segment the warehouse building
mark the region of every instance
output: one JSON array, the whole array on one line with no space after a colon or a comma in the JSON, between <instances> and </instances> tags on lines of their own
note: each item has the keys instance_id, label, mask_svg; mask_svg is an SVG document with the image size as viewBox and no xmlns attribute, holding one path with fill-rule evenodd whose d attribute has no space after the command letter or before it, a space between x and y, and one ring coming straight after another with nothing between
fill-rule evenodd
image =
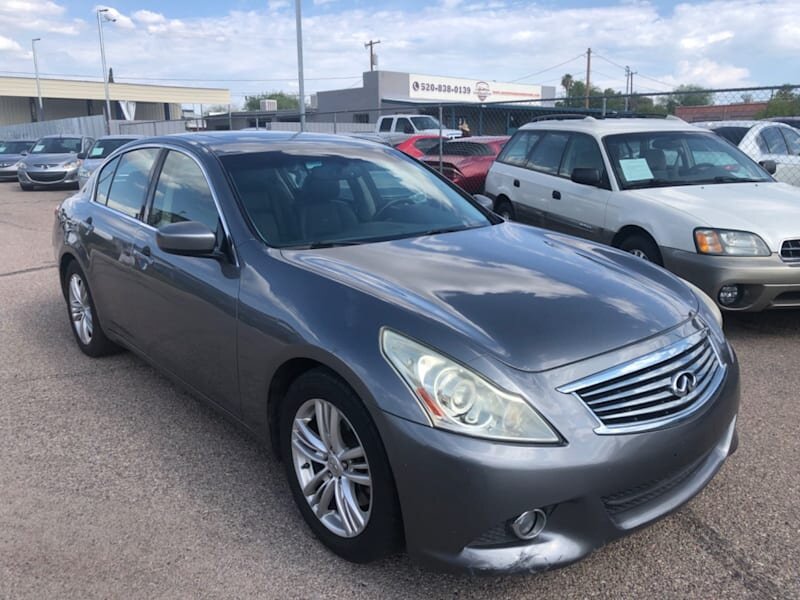
<instances>
[{"instance_id":1,"label":"warehouse building","mask_svg":"<svg viewBox=\"0 0 800 600\"><path fill-rule=\"evenodd\" d=\"M60 79L40 79L42 110L39 114L37 86L35 78L11 77L0 77L0 125L8 125L105 114L105 94L103 82ZM130 120L163 120L180 119L182 115L181 106L185 104L202 105L230 104L230 90L219 88L204 88L122 83L109 83L109 95L111 102L111 119Z\"/></svg>"}]
</instances>

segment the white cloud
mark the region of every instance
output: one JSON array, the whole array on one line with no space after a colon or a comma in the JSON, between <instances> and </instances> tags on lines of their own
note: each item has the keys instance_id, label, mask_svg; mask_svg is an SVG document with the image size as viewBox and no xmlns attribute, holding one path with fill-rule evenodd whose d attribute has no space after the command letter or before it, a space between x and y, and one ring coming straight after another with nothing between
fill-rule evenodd
<instances>
[{"instance_id":1,"label":"white cloud","mask_svg":"<svg viewBox=\"0 0 800 600\"><path fill-rule=\"evenodd\" d=\"M19 43L11 39L4 36L0 35L0 53L7 52L21 53L23 50Z\"/></svg>"},{"instance_id":2,"label":"white cloud","mask_svg":"<svg viewBox=\"0 0 800 600\"><path fill-rule=\"evenodd\" d=\"M154 12L147 10L139 10L132 13L132 18L136 21L148 25L152 25L165 22L166 18L163 14Z\"/></svg>"}]
</instances>

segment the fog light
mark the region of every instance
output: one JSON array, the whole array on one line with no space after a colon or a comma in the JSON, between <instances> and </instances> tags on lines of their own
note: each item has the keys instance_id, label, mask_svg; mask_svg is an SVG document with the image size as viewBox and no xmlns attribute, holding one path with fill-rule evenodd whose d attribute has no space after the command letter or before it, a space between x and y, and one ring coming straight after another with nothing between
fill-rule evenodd
<instances>
[{"instance_id":1,"label":"fog light","mask_svg":"<svg viewBox=\"0 0 800 600\"><path fill-rule=\"evenodd\" d=\"M529 540L533 539L539 535L545 527L547 518L545 513L540 509L534 509L521 514L512 522L511 527L514 534L520 539Z\"/></svg>"},{"instance_id":2,"label":"fog light","mask_svg":"<svg viewBox=\"0 0 800 600\"><path fill-rule=\"evenodd\" d=\"M718 296L719 302L724 306L729 306L734 304L740 297L740 289L738 285L725 285L720 290Z\"/></svg>"}]
</instances>

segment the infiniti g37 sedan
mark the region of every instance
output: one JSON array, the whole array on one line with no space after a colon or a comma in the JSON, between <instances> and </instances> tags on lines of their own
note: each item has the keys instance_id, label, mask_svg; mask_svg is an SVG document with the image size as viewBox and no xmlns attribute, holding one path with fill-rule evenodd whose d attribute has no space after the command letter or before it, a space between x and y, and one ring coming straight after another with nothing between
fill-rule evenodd
<instances>
[{"instance_id":1,"label":"infiniti g37 sedan","mask_svg":"<svg viewBox=\"0 0 800 600\"><path fill-rule=\"evenodd\" d=\"M174 136L136 141L111 155L82 190L59 206L53 235L62 288L77 346L93 358L122 347L130 349L273 446L283 460L292 494L306 523L329 549L350 560L365 562L405 548L411 556L432 567L481 571L544 570L574 562L605 543L666 515L700 492L735 448L739 381L737 361L721 330L718 310L707 296L661 268L607 246L502 220L443 178L392 148L341 137L252 132Z\"/></svg>"}]
</instances>

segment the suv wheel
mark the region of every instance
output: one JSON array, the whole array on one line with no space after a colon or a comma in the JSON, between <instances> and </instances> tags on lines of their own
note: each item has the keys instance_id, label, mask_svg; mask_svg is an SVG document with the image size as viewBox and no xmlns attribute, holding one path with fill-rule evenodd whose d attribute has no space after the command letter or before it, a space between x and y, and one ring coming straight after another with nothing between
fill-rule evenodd
<instances>
[{"instance_id":1,"label":"suv wheel","mask_svg":"<svg viewBox=\"0 0 800 600\"><path fill-rule=\"evenodd\" d=\"M625 238L620 245L619 248L647 261L663 267L663 263L660 251L656 243L648 236L641 234L634 234Z\"/></svg>"},{"instance_id":2,"label":"suv wheel","mask_svg":"<svg viewBox=\"0 0 800 600\"><path fill-rule=\"evenodd\" d=\"M505 219L510 221L515 219L515 214L513 206L511 202L504 198L497 201L493 211Z\"/></svg>"}]
</instances>

